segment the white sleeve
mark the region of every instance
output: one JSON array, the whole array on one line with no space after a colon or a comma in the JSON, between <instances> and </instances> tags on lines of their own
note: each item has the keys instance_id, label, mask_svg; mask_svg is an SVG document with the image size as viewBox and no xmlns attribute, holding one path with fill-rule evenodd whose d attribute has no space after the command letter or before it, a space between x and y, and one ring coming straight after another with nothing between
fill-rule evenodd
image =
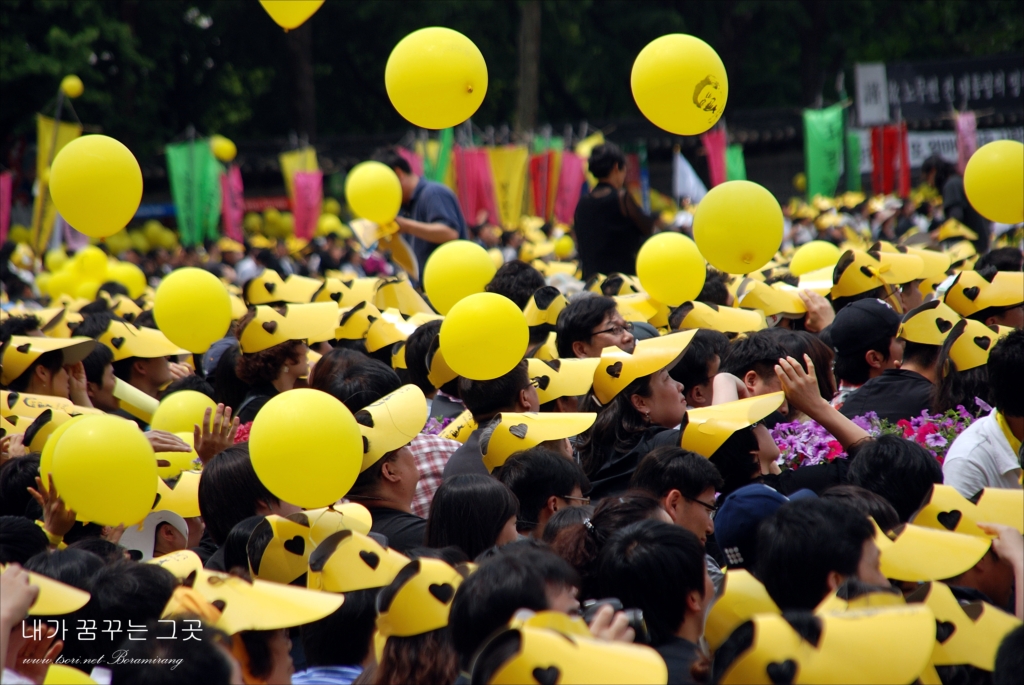
<instances>
[{"instance_id":1,"label":"white sleeve","mask_svg":"<svg viewBox=\"0 0 1024 685\"><path fill-rule=\"evenodd\" d=\"M979 454L979 450L975 449L963 457L956 459L947 459L943 466L944 484L954 487L963 497L970 499L985 487L999 485L995 483L988 483L984 472L977 461L977 457L985 457L984 453Z\"/></svg>"}]
</instances>

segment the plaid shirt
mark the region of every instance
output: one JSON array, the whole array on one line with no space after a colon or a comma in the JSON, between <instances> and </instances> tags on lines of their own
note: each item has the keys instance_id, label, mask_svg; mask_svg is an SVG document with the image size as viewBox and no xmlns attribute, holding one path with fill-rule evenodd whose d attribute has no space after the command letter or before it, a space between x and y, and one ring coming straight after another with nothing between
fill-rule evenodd
<instances>
[{"instance_id":1,"label":"plaid shirt","mask_svg":"<svg viewBox=\"0 0 1024 685\"><path fill-rule=\"evenodd\" d=\"M412 513L423 518L428 518L430 506L433 495L442 482L444 469L452 453L462 445L458 442L434 435L421 433L415 437L409 445L419 472L419 479L411 507Z\"/></svg>"}]
</instances>

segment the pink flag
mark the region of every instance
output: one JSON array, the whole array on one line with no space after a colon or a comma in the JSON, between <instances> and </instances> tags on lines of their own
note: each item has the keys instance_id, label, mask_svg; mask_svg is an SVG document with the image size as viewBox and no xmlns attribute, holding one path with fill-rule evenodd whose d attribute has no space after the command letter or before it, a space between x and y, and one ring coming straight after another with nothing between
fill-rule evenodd
<instances>
[{"instance_id":1,"label":"pink flag","mask_svg":"<svg viewBox=\"0 0 1024 685\"><path fill-rule=\"evenodd\" d=\"M718 128L701 135L701 139L707 154L710 179L712 188L727 181L726 163L725 158L727 142L726 132L724 128Z\"/></svg>"},{"instance_id":2,"label":"pink flag","mask_svg":"<svg viewBox=\"0 0 1024 685\"><path fill-rule=\"evenodd\" d=\"M465 149L454 145L453 150L455 165L455 174L459 200L465 217L471 222L475 222L478 211L484 209L488 211L490 221L496 223L500 221L494 189L494 184L488 155L486 149Z\"/></svg>"},{"instance_id":3,"label":"pink flag","mask_svg":"<svg viewBox=\"0 0 1024 685\"><path fill-rule=\"evenodd\" d=\"M956 140L958 156L958 171L962 176L970 158L977 149L977 124L975 112L970 111L959 113L956 119Z\"/></svg>"},{"instance_id":4,"label":"pink flag","mask_svg":"<svg viewBox=\"0 0 1024 685\"><path fill-rule=\"evenodd\" d=\"M295 194L293 212L296 237L308 240L313 239L322 208L322 184L323 176L321 171L313 171L311 172L296 172L294 178L294 188Z\"/></svg>"},{"instance_id":5,"label":"pink flag","mask_svg":"<svg viewBox=\"0 0 1024 685\"><path fill-rule=\"evenodd\" d=\"M412 173L418 176L423 176L423 161L422 157L414 152L403 147L398 147L397 151L400 156L408 162L412 170Z\"/></svg>"},{"instance_id":6,"label":"pink flag","mask_svg":"<svg viewBox=\"0 0 1024 685\"><path fill-rule=\"evenodd\" d=\"M555 202L555 219L568 225L573 223L575 210L581 194L584 181L584 159L577 154L566 151L563 155L558 187Z\"/></svg>"},{"instance_id":7,"label":"pink flag","mask_svg":"<svg viewBox=\"0 0 1024 685\"><path fill-rule=\"evenodd\" d=\"M222 214L224 233L227 237L239 242L243 241L242 225L244 210L243 183L239 167L235 165L228 165L225 173L221 175L220 179L222 195Z\"/></svg>"},{"instance_id":8,"label":"pink flag","mask_svg":"<svg viewBox=\"0 0 1024 685\"><path fill-rule=\"evenodd\" d=\"M12 203L13 187L13 173L9 171L0 173L0 243L5 242L9 228Z\"/></svg>"}]
</instances>

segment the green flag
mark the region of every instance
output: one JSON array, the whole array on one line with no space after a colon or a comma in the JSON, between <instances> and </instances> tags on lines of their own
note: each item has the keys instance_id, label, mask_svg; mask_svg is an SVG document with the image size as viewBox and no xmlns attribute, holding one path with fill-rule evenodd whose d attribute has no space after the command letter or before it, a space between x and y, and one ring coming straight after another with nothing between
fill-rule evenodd
<instances>
[{"instance_id":1,"label":"green flag","mask_svg":"<svg viewBox=\"0 0 1024 685\"><path fill-rule=\"evenodd\" d=\"M858 134L854 133L846 133L846 152L845 156L846 178L847 190L859 192L862 188L861 183L860 160L860 138Z\"/></svg>"},{"instance_id":2,"label":"green flag","mask_svg":"<svg viewBox=\"0 0 1024 685\"><path fill-rule=\"evenodd\" d=\"M740 180L747 180L743 150L743 146L739 144L727 145L726 154L726 175L727 181Z\"/></svg>"},{"instance_id":3,"label":"green flag","mask_svg":"<svg viewBox=\"0 0 1024 685\"><path fill-rule=\"evenodd\" d=\"M804 123L807 188L808 197L819 195L829 197L835 194L841 170L841 161L844 143L842 115L843 109L840 105L835 105L819 110L803 110Z\"/></svg>"},{"instance_id":4,"label":"green flag","mask_svg":"<svg viewBox=\"0 0 1024 685\"><path fill-rule=\"evenodd\" d=\"M219 235L218 224L221 212L221 196L220 177L224 170L214 157L207 139L173 144L166 146L168 170L172 197L175 205L181 243L185 246L197 245L205 239L214 239Z\"/></svg>"},{"instance_id":5,"label":"green flag","mask_svg":"<svg viewBox=\"0 0 1024 685\"><path fill-rule=\"evenodd\" d=\"M428 146L423 156L424 164L424 175L429 180L443 183L447 174L454 140L453 128L447 128L440 131L436 159L432 156Z\"/></svg>"}]
</instances>

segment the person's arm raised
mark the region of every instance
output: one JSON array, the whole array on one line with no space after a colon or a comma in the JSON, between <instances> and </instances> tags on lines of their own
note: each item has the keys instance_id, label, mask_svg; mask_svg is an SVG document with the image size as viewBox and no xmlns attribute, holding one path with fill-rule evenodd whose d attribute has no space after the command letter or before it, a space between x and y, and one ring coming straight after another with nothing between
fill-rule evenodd
<instances>
[{"instance_id":1,"label":"person's arm raised","mask_svg":"<svg viewBox=\"0 0 1024 685\"><path fill-rule=\"evenodd\" d=\"M831 406L820 394L813 363L808 355L804 355L807 372L794 357L781 358L775 367L775 371L781 382L789 405L805 414L832 434L845 450L858 443L872 437L868 433Z\"/></svg>"},{"instance_id":2,"label":"person's arm raised","mask_svg":"<svg viewBox=\"0 0 1024 685\"><path fill-rule=\"evenodd\" d=\"M395 219L402 233L408 234L434 244L440 244L458 239L459 235L456 230L445 224L438 222L427 223L401 217Z\"/></svg>"}]
</instances>

